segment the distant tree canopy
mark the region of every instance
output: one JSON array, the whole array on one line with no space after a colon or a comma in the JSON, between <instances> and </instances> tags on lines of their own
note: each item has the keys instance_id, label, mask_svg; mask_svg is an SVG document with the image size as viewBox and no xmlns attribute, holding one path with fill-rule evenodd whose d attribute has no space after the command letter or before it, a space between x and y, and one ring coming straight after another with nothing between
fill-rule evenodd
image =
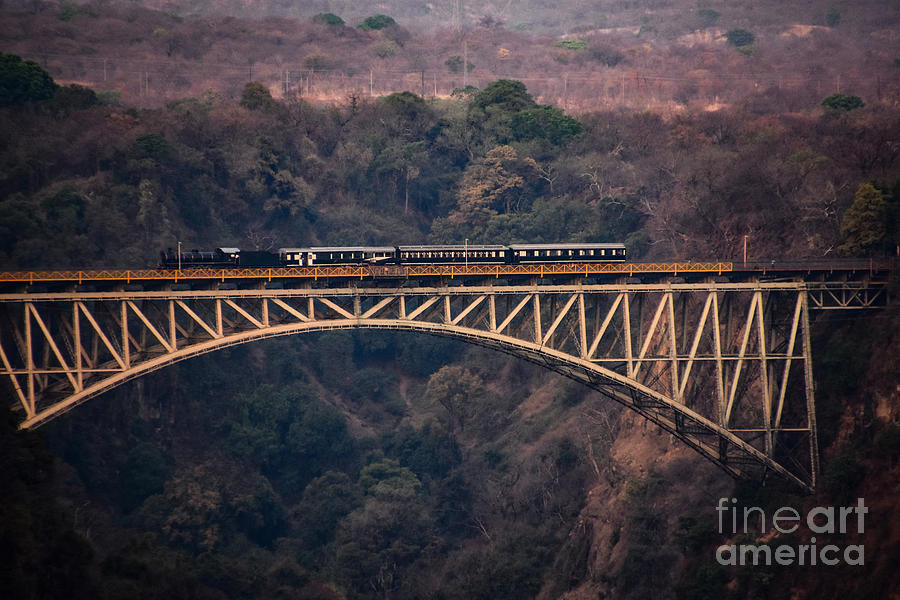
<instances>
[{"instance_id":1,"label":"distant tree canopy","mask_svg":"<svg viewBox=\"0 0 900 600\"><path fill-rule=\"evenodd\" d=\"M465 62L467 71L469 72L474 71L475 65L469 61L464 61L463 56L456 55L449 58L445 61L445 65L452 73L458 73L462 71L464 62Z\"/></svg>"},{"instance_id":2,"label":"distant tree canopy","mask_svg":"<svg viewBox=\"0 0 900 600\"><path fill-rule=\"evenodd\" d=\"M853 95L847 95L839 93L836 93L829 96L822 101L821 105L826 108L834 110L850 111L855 109L864 107L866 105L860 97Z\"/></svg>"},{"instance_id":3,"label":"distant tree canopy","mask_svg":"<svg viewBox=\"0 0 900 600\"><path fill-rule=\"evenodd\" d=\"M357 28L367 31L374 30L379 30L396 25L396 21L392 17L378 13L377 15L371 16L365 19Z\"/></svg>"},{"instance_id":4,"label":"distant tree canopy","mask_svg":"<svg viewBox=\"0 0 900 600\"><path fill-rule=\"evenodd\" d=\"M408 120L413 120L428 112L428 107L424 99L420 96L408 91L389 94L377 100L384 105L389 107L400 116Z\"/></svg>"},{"instance_id":5,"label":"distant tree canopy","mask_svg":"<svg viewBox=\"0 0 900 600\"><path fill-rule=\"evenodd\" d=\"M841 232L845 242L839 247L843 254L856 256L870 254L878 249L887 234L886 219L887 203L883 193L871 184L867 183L858 186L853 203L844 216Z\"/></svg>"},{"instance_id":6,"label":"distant tree canopy","mask_svg":"<svg viewBox=\"0 0 900 600\"><path fill-rule=\"evenodd\" d=\"M728 31L725 35L728 42L730 44L737 47L747 46L753 44L756 36L751 32L744 29L733 29Z\"/></svg>"},{"instance_id":7,"label":"distant tree canopy","mask_svg":"<svg viewBox=\"0 0 900 600\"><path fill-rule=\"evenodd\" d=\"M312 18L312 22L317 24L335 26L344 25L344 21L338 16L332 13L319 13Z\"/></svg>"},{"instance_id":8,"label":"distant tree canopy","mask_svg":"<svg viewBox=\"0 0 900 600\"><path fill-rule=\"evenodd\" d=\"M0 106L8 106L30 102L46 100L53 97L57 87L51 76L34 61L23 61L19 56L12 54L0 53Z\"/></svg>"},{"instance_id":9,"label":"distant tree canopy","mask_svg":"<svg viewBox=\"0 0 900 600\"><path fill-rule=\"evenodd\" d=\"M575 119L564 114L562 110L549 106L541 106L536 108L523 110L513 116L511 126L514 136L517 140L538 139L546 139L554 144L561 144L582 132L582 125Z\"/></svg>"},{"instance_id":10,"label":"distant tree canopy","mask_svg":"<svg viewBox=\"0 0 900 600\"><path fill-rule=\"evenodd\" d=\"M489 84L481 91L474 96L469 108L470 112L477 110L483 110L492 107L509 112L517 112L524 109L535 108L537 105L529 93L524 83L516 80L497 80Z\"/></svg>"},{"instance_id":11,"label":"distant tree canopy","mask_svg":"<svg viewBox=\"0 0 900 600\"><path fill-rule=\"evenodd\" d=\"M713 9L705 8L696 11L700 22L700 26L704 28L709 27L716 23L721 16L719 12Z\"/></svg>"},{"instance_id":12,"label":"distant tree canopy","mask_svg":"<svg viewBox=\"0 0 900 600\"><path fill-rule=\"evenodd\" d=\"M257 110L270 107L274 101L267 87L261 83L257 82L250 82L245 85L242 94L240 105L250 110Z\"/></svg>"}]
</instances>

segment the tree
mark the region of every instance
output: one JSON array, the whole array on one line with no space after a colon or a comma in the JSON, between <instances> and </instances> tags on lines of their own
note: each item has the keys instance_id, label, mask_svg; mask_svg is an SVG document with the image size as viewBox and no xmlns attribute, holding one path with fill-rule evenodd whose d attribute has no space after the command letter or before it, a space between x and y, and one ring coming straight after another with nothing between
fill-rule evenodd
<instances>
[{"instance_id":1,"label":"tree","mask_svg":"<svg viewBox=\"0 0 900 600\"><path fill-rule=\"evenodd\" d=\"M477 375L459 366L451 365L442 368L430 377L426 390L426 398L430 401L441 405L446 409L451 433L457 429L462 429L467 421L476 413L482 394L484 383Z\"/></svg>"},{"instance_id":2,"label":"tree","mask_svg":"<svg viewBox=\"0 0 900 600\"><path fill-rule=\"evenodd\" d=\"M853 95L848 95L837 93L829 96L822 101L822 106L828 109L836 110L849 111L866 106L860 97Z\"/></svg>"},{"instance_id":3,"label":"tree","mask_svg":"<svg viewBox=\"0 0 900 600\"><path fill-rule=\"evenodd\" d=\"M359 489L346 474L336 471L326 471L323 475L311 481L304 490L301 501L295 511L298 517L301 532L304 540L309 547L311 558L317 553L311 552L329 543L333 538L338 522L349 513L361 505L363 500Z\"/></svg>"},{"instance_id":4,"label":"tree","mask_svg":"<svg viewBox=\"0 0 900 600\"><path fill-rule=\"evenodd\" d=\"M248 82L243 89L240 105L250 110L257 110L270 108L275 102L268 89L264 84L257 82Z\"/></svg>"},{"instance_id":5,"label":"tree","mask_svg":"<svg viewBox=\"0 0 900 600\"><path fill-rule=\"evenodd\" d=\"M844 216L841 232L845 242L839 247L842 253L849 255L869 254L876 251L885 238L887 232L885 219L887 206L883 193L871 184L867 183L858 186L853 203Z\"/></svg>"},{"instance_id":6,"label":"tree","mask_svg":"<svg viewBox=\"0 0 900 600\"><path fill-rule=\"evenodd\" d=\"M526 181L512 169L512 164L519 159L513 147L504 145L492 148L482 160L472 164L465 171L458 195L458 209L451 214L450 218L458 223L466 222L475 223L502 212L507 213L511 212L514 201L520 196Z\"/></svg>"},{"instance_id":7,"label":"tree","mask_svg":"<svg viewBox=\"0 0 900 600\"><path fill-rule=\"evenodd\" d=\"M317 24L333 26L337 26L344 25L344 21L338 16L332 13L320 13L313 16L312 21L313 23Z\"/></svg>"},{"instance_id":8,"label":"tree","mask_svg":"<svg viewBox=\"0 0 900 600\"><path fill-rule=\"evenodd\" d=\"M447 59L444 64L452 73L457 73L462 72L464 62L466 66L466 70L470 72L474 70L475 66L473 63L465 61L462 56L454 55Z\"/></svg>"},{"instance_id":9,"label":"tree","mask_svg":"<svg viewBox=\"0 0 900 600\"><path fill-rule=\"evenodd\" d=\"M365 19L358 27L360 29L366 31L379 30L394 26L396 25L396 21L392 17L381 14L376 14Z\"/></svg>"},{"instance_id":10,"label":"tree","mask_svg":"<svg viewBox=\"0 0 900 600\"><path fill-rule=\"evenodd\" d=\"M537 105L532 97L527 91L525 84L516 80L497 80L489 84L481 91L477 93L470 104L469 113L479 110L484 111L490 107L506 112L513 113L530 108L535 108Z\"/></svg>"},{"instance_id":11,"label":"tree","mask_svg":"<svg viewBox=\"0 0 900 600\"><path fill-rule=\"evenodd\" d=\"M511 127L515 140L522 141L532 139L545 139L556 145L562 144L580 133L583 128L577 120L564 114L562 110L549 106L542 106L537 108L523 110L514 115L511 121Z\"/></svg>"},{"instance_id":12,"label":"tree","mask_svg":"<svg viewBox=\"0 0 900 600\"><path fill-rule=\"evenodd\" d=\"M58 86L46 71L33 61L23 61L19 56L12 54L0 53L0 106L8 106L30 102L42 101L53 97Z\"/></svg>"},{"instance_id":13,"label":"tree","mask_svg":"<svg viewBox=\"0 0 900 600\"><path fill-rule=\"evenodd\" d=\"M728 31L725 35L729 44L738 47L748 46L754 43L755 35L751 32L744 29L733 29Z\"/></svg>"}]
</instances>

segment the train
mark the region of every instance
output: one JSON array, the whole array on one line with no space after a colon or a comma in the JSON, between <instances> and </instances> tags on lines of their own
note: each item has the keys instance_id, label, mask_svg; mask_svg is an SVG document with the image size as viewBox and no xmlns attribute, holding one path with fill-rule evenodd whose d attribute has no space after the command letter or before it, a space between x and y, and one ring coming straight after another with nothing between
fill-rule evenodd
<instances>
[{"instance_id":1,"label":"train","mask_svg":"<svg viewBox=\"0 0 900 600\"><path fill-rule=\"evenodd\" d=\"M626 247L620 243L545 243L537 244L488 245L482 244L375 246L284 247L274 251L244 250L234 247L223 247L207 250L176 251L171 248L160 252L159 269L295 267L346 265L451 265L565 263L622 262L626 260Z\"/></svg>"}]
</instances>

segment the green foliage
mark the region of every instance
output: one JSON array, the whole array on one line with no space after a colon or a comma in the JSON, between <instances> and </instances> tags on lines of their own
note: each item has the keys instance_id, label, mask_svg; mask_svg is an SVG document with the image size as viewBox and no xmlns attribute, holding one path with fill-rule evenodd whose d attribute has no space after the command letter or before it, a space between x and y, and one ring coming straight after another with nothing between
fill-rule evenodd
<instances>
[{"instance_id":1,"label":"green foliage","mask_svg":"<svg viewBox=\"0 0 900 600\"><path fill-rule=\"evenodd\" d=\"M719 19L721 15L718 11L708 8L702 8L697 11L697 13L700 28L705 28L713 26Z\"/></svg>"},{"instance_id":2,"label":"green foliage","mask_svg":"<svg viewBox=\"0 0 900 600\"><path fill-rule=\"evenodd\" d=\"M45 100L52 98L57 88L56 84L48 73L36 63L32 61L23 61L18 55L0 53L0 106L9 106Z\"/></svg>"},{"instance_id":3,"label":"green foliage","mask_svg":"<svg viewBox=\"0 0 900 600\"><path fill-rule=\"evenodd\" d=\"M395 55L399 49L397 43L391 40L380 40L374 45L374 49L373 51L376 56L383 59L388 58Z\"/></svg>"},{"instance_id":4,"label":"green foliage","mask_svg":"<svg viewBox=\"0 0 900 600\"><path fill-rule=\"evenodd\" d=\"M736 47L736 51L745 56L754 56L757 52L756 46L752 45L744 45Z\"/></svg>"},{"instance_id":5,"label":"green foliage","mask_svg":"<svg viewBox=\"0 0 900 600\"><path fill-rule=\"evenodd\" d=\"M166 159L171 155L172 149L171 145L162 133L147 133L136 136L134 146L140 156L153 159L159 161Z\"/></svg>"},{"instance_id":6,"label":"green foliage","mask_svg":"<svg viewBox=\"0 0 900 600\"><path fill-rule=\"evenodd\" d=\"M411 470L419 477L443 478L461 462L461 452L455 440L442 429L429 422L419 431L408 425L389 432L383 437L382 445L386 454Z\"/></svg>"},{"instance_id":7,"label":"green foliage","mask_svg":"<svg viewBox=\"0 0 900 600\"><path fill-rule=\"evenodd\" d=\"M322 25L337 26L344 25L343 19L336 15L332 13L318 13L312 17L312 22L318 24Z\"/></svg>"},{"instance_id":8,"label":"green foliage","mask_svg":"<svg viewBox=\"0 0 900 600\"><path fill-rule=\"evenodd\" d=\"M677 600L717 600L727 596L728 590L726 586L732 578L725 568L715 563L705 563L698 561L687 564L674 590Z\"/></svg>"},{"instance_id":9,"label":"green foliage","mask_svg":"<svg viewBox=\"0 0 900 600\"><path fill-rule=\"evenodd\" d=\"M140 443L132 447L129 451L119 471L120 505L125 512L129 512L135 509L149 496L162 492L166 481L172 472L172 466L170 461L155 445L147 443Z\"/></svg>"},{"instance_id":10,"label":"green foliage","mask_svg":"<svg viewBox=\"0 0 900 600\"><path fill-rule=\"evenodd\" d=\"M90 4L77 4L70 0L66 0L60 3L60 10L57 14L57 18L62 21L68 22L77 16L86 16L90 18L96 18L100 15Z\"/></svg>"},{"instance_id":11,"label":"green foliage","mask_svg":"<svg viewBox=\"0 0 900 600\"><path fill-rule=\"evenodd\" d=\"M345 377L346 373L355 369L353 358L354 343L352 337L343 332L326 332L316 337L317 352L315 354L314 367L321 380L331 385L340 385L345 382L349 383Z\"/></svg>"},{"instance_id":12,"label":"green foliage","mask_svg":"<svg viewBox=\"0 0 900 600\"><path fill-rule=\"evenodd\" d=\"M465 425L476 413L483 394L483 381L475 374L459 366L452 365L443 367L429 378L425 396L428 401L442 406L446 412L450 433L463 429Z\"/></svg>"},{"instance_id":13,"label":"green foliage","mask_svg":"<svg viewBox=\"0 0 900 600\"><path fill-rule=\"evenodd\" d=\"M294 511L298 516L298 526L304 541L305 551L310 554L306 562L313 562L317 550L329 543L333 539L338 522L351 512L362 505L363 498L359 488L345 473L334 471L326 471L323 475L312 480L305 488L300 502Z\"/></svg>"},{"instance_id":14,"label":"green foliage","mask_svg":"<svg viewBox=\"0 0 900 600\"><path fill-rule=\"evenodd\" d=\"M497 80L489 84L482 90L475 95L470 104L469 109L470 113L477 111L486 111L491 109L508 113L514 113L524 109L533 108L537 106L532 97L528 92L524 83L514 80Z\"/></svg>"},{"instance_id":15,"label":"green foliage","mask_svg":"<svg viewBox=\"0 0 900 600\"><path fill-rule=\"evenodd\" d=\"M58 507L49 491L54 482L55 457L46 447L42 436L34 432L17 430L20 415L11 413L7 402L0 410L0 454L3 458L3 484L0 488L0 545L4 559L0 574L0 598L96 598L97 591L93 566L94 552L87 540L73 530L69 512Z\"/></svg>"},{"instance_id":16,"label":"green foliage","mask_svg":"<svg viewBox=\"0 0 900 600\"><path fill-rule=\"evenodd\" d=\"M848 95L839 93L835 93L825 98L821 104L825 108L838 111L849 111L864 107L866 105L860 97L853 95Z\"/></svg>"},{"instance_id":17,"label":"green foliage","mask_svg":"<svg viewBox=\"0 0 900 600\"><path fill-rule=\"evenodd\" d=\"M286 493L295 493L303 489L307 482L332 468L346 465L353 453L354 442L348 433L342 416L335 409L317 402L309 388L300 385L276 389L265 385L258 388L252 393L239 395L235 400L235 413L220 422L220 427L226 434L225 449L234 456L260 467L265 474L276 479Z\"/></svg>"},{"instance_id":18,"label":"green foliage","mask_svg":"<svg viewBox=\"0 0 900 600\"><path fill-rule=\"evenodd\" d=\"M900 458L900 424L894 423L888 423L877 433L874 439L874 446L879 456L886 458L889 462L893 462Z\"/></svg>"},{"instance_id":19,"label":"green foliage","mask_svg":"<svg viewBox=\"0 0 900 600\"><path fill-rule=\"evenodd\" d=\"M856 454L849 450L845 451L834 458L825 466L822 479L823 489L836 504L846 504L855 497L856 489L863 481L866 473L864 465L860 462Z\"/></svg>"},{"instance_id":20,"label":"green foliage","mask_svg":"<svg viewBox=\"0 0 900 600\"><path fill-rule=\"evenodd\" d=\"M750 31L743 29L733 29L726 32L725 36L729 44L739 47L752 45L755 40L755 35Z\"/></svg>"},{"instance_id":21,"label":"green foliage","mask_svg":"<svg viewBox=\"0 0 900 600\"><path fill-rule=\"evenodd\" d=\"M690 553L695 553L701 550L705 546L709 545L718 540L716 525L711 519L702 519L691 516L683 515L678 517L677 524L672 536L674 541L681 545L682 548Z\"/></svg>"},{"instance_id":22,"label":"green foliage","mask_svg":"<svg viewBox=\"0 0 900 600\"><path fill-rule=\"evenodd\" d=\"M218 465L202 464L175 474L166 484L164 493L147 500L141 508L141 516L145 523L159 528L169 544L197 553L214 551L230 543L236 536L243 535L260 545L270 545L283 527L285 515L267 480L256 473L240 478L223 477Z\"/></svg>"},{"instance_id":23,"label":"green foliage","mask_svg":"<svg viewBox=\"0 0 900 600\"><path fill-rule=\"evenodd\" d=\"M534 139L544 139L555 145L560 145L582 132L583 128L577 120L564 114L562 110L548 105L536 108L523 110L514 115L511 122L511 127L514 138L518 141L522 141Z\"/></svg>"},{"instance_id":24,"label":"green foliage","mask_svg":"<svg viewBox=\"0 0 900 600\"><path fill-rule=\"evenodd\" d=\"M121 92L114 90L101 90L96 93L97 100L100 105L107 106L118 106L121 101Z\"/></svg>"},{"instance_id":25,"label":"green foliage","mask_svg":"<svg viewBox=\"0 0 900 600\"><path fill-rule=\"evenodd\" d=\"M870 255L880 249L887 235L886 217L887 213L887 203L883 193L872 184L866 183L859 186L856 192L853 203L845 214L842 221L841 232L844 242L839 249L843 254L853 256Z\"/></svg>"},{"instance_id":26,"label":"green foliage","mask_svg":"<svg viewBox=\"0 0 900 600\"><path fill-rule=\"evenodd\" d=\"M368 17L357 27L360 29L366 31L379 30L394 26L396 25L396 21L392 17L381 14L376 14L376 15Z\"/></svg>"},{"instance_id":27,"label":"green foliage","mask_svg":"<svg viewBox=\"0 0 900 600\"><path fill-rule=\"evenodd\" d=\"M359 486L366 494L385 501L398 500L410 500L423 492L422 484L416 475L408 468L401 465L397 460L385 459L368 465L361 470L359 478Z\"/></svg>"},{"instance_id":28,"label":"green foliage","mask_svg":"<svg viewBox=\"0 0 900 600\"><path fill-rule=\"evenodd\" d=\"M264 84L257 82L249 82L243 87L240 103L241 106L250 110L263 110L271 108L274 104L274 100L271 95L268 89Z\"/></svg>"},{"instance_id":29,"label":"green foliage","mask_svg":"<svg viewBox=\"0 0 900 600\"><path fill-rule=\"evenodd\" d=\"M444 64L451 73L459 73L463 71L464 58L458 55L454 55L447 59ZM475 65L470 62L466 62L466 71L471 72L475 69ZM477 88L473 88L472 94L477 92Z\"/></svg>"},{"instance_id":30,"label":"green foliage","mask_svg":"<svg viewBox=\"0 0 900 600\"><path fill-rule=\"evenodd\" d=\"M554 47L561 48L569 50L583 50L587 48L587 44L584 40L570 39L566 39L564 40L560 40L554 43Z\"/></svg>"},{"instance_id":31,"label":"green foliage","mask_svg":"<svg viewBox=\"0 0 900 600\"><path fill-rule=\"evenodd\" d=\"M52 99L46 103L47 109L59 117L65 117L74 111L85 110L99 104L99 100L97 95L92 89L72 84L71 85L58 87Z\"/></svg>"},{"instance_id":32,"label":"green foliage","mask_svg":"<svg viewBox=\"0 0 900 600\"><path fill-rule=\"evenodd\" d=\"M451 93L451 97L464 100L469 101L479 92L478 88L472 85L468 85L463 88L454 88Z\"/></svg>"}]
</instances>

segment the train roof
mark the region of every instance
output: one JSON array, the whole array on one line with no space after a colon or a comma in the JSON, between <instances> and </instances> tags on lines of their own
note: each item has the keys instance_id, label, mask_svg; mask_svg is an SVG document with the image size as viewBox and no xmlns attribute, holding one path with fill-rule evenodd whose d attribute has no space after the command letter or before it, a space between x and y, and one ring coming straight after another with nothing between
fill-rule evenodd
<instances>
[{"instance_id":1,"label":"train roof","mask_svg":"<svg viewBox=\"0 0 900 600\"><path fill-rule=\"evenodd\" d=\"M496 251L505 250L507 246L499 245L494 245L459 244L455 245L410 245L398 247L400 251L449 251L482 250L491 250Z\"/></svg>"},{"instance_id":2,"label":"train roof","mask_svg":"<svg viewBox=\"0 0 900 600\"><path fill-rule=\"evenodd\" d=\"M371 251L384 252L386 251L393 252L395 247L389 246L336 246L334 247L307 247L285 248L280 248L278 253L293 252L350 252Z\"/></svg>"},{"instance_id":3,"label":"train roof","mask_svg":"<svg viewBox=\"0 0 900 600\"><path fill-rule=\"evenodd\" d=\"M618 249L625 248L624 244L620 243L544 243L540 244L510 244L510 249L599 249Z\"/></svg>"},{"instance_id":4,"label":"train roof","mask_svg":"<svg viewBox=\"0 0 900 600\"><path fill-rule=\"evenodd\" d=\"M240 249L236 247L221 247L217 249L223 253L228 254L232 254L239 253Z\"/></svg>"}]
</instances>

